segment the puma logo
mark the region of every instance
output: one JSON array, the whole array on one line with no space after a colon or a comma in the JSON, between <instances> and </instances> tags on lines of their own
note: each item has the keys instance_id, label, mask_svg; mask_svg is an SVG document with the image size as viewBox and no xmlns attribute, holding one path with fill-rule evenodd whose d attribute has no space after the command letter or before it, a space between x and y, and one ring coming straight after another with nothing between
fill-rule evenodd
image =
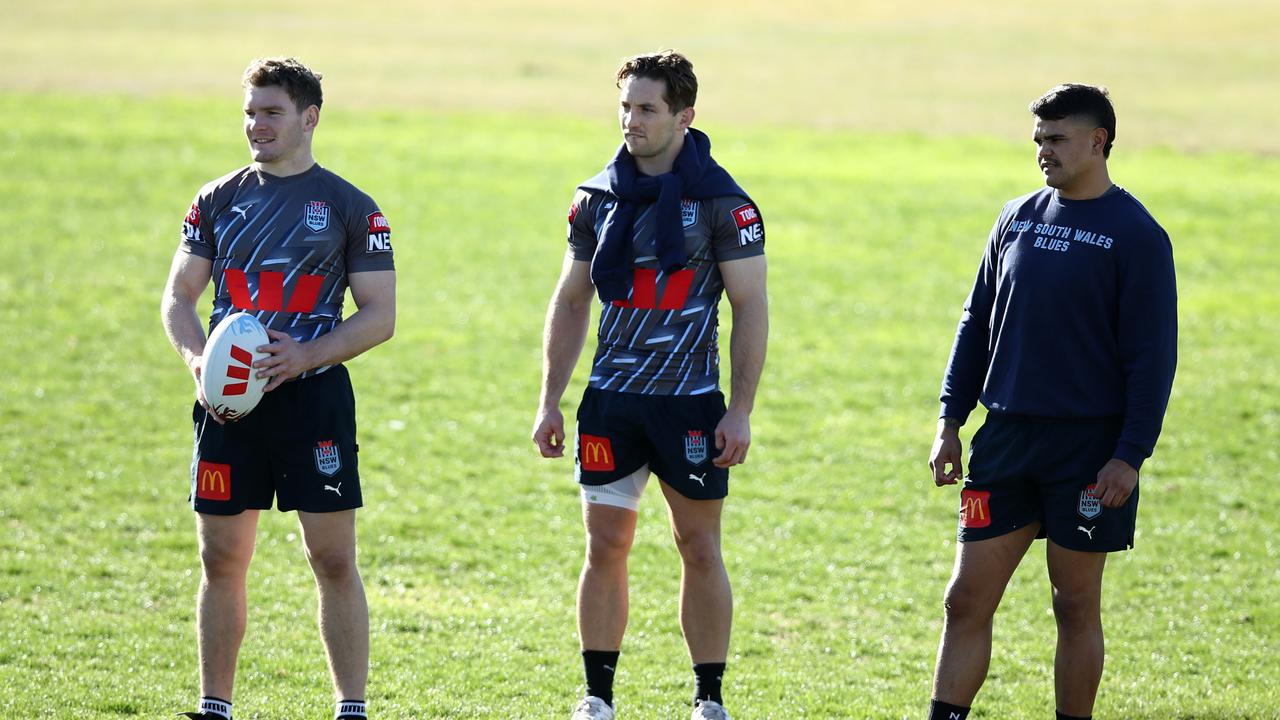
<instances>
[{"instance_id":1,"label":"puma logo","mask_svg":"<svg viewBox=\"0 0 1280 720\"><path fill-rule=\"evenodd\" d=\"M704 472L701 476L695 475L691 473L689 475L689 479L699 482L700 486L705 487L705 483L704 480L707 473Z\"/></svg>"},{"instance_id":2,"label":"puma logo","mask_svg":"<svg viewBox=\"0 0 1280 720\"><path fill-rule=\"evenodd\" d=\"M1092 533L1096 528L1096 526L1087 529L1082 526L1078 526L1077 529L1084 533L1088 536L1091 541L1092 539Z\"/></svg>"},{"instance_id":3,"label":"puma logo","mask_svg":"<svg viewBox=\"0 0 1280 720\"><path fill-rule=\"evenodd\" d=\"M341 497L340 487L342 483L340 481L337 486L331 486L326 484L324 487L324 490L333 492Z\"/></svg>"},{"instance_id":4,"label":"puma logo","mask_svg":"<svg viewBox=\"0 0 1280 720\"><path fill-rule=\"evenodd\" d=\"M248 203L242 207L240 206L234 205L231 207L231 211L240 215L242 219L247 220L247 210L252 207L253 203Z\"/></svg>"}]
</instances>

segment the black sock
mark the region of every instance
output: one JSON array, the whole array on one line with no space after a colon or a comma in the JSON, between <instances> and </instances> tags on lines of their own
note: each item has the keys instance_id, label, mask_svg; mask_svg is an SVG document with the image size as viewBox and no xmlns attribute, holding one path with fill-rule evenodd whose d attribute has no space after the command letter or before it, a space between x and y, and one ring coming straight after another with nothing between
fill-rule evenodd
<instances>
[{"instance_id":1,"label":"black sock","mask_svg":"<svg viewBox=\"0 0 1280 720\"><path fill-rule=\"evenodd\" d=\"M1056 720L1092 720L1092 716L1075 716L1066 714L1060 711L1056 711Z\"/></svg>"},{"instance_id":2,"label":"black sock","mask_svg":"<svg viewBox=\"0 0 1280 720\"><path fill-rule=\"evenodd\" d=\"M953 705L934 699L932 699L930 708L929 720L966 720L971 708Z\"/></svg>"},{"instance_id":3,"label":"black sock","mask_svg":"<svg viewBox=\"0 0 1280 720\"><path fill-rule=\"evenodd\" d=\"M585 694L600 698L612 706L613 702L613 683L616 665L620 655L620 651L583 650L582 655L587 689Z\"/></svg>"},{"instance_id":4,"label":"black sock","mask_svg":"<svg viewBox=\"0 0 1280 720\"><path fill-rule=\"evenodd\" d=\"M223 699L212 696L203 696L198 705L198 712L230 720L232 716L232 703Z\"/></svg>"},{"instance_id":5,"label":"black sock","mask_svg":"<svg viewBox=\"0 0 1280 720\"><path fill-rule=\"evenodd\" d=\"M367 718L367 710L365 700L348 699L344 699L337 702L335 708L335 720L341 720L362 719Z\"/></svg>"},{"instance_id":6,"label":"black sock","mask_svg":"<svg viewBox=\"0 0 1280 720\"><path fill-rule=\"evenodd\" d=\"M723 705L721 686L722 678L726 667L726 663L702 663L692 665L695 676L695 691L694 702L701 700L709 700Z\"/></svg>"}]
</instances>

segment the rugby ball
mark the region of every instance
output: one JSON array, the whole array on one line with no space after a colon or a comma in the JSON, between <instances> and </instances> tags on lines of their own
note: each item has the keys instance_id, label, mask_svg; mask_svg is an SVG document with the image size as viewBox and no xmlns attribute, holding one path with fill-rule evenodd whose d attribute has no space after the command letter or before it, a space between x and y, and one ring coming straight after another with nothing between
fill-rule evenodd
<instances>
[{"instance_id":1,"label":"rugby ball","mask_svg":"<svg viewBox=\"0 0 1280 720\"><path fill-rule=\"evenodd\" d=\"M258 379L252 363L270 355L255 349L271 342L265 328L256 317L246 312L238 312L224 318L214 329L207 340L202 357L201 385L205 399L217 414L229 420L235 420L243 417L253 410L262 398L268 379Z\"/></svg>"}]
</instances>

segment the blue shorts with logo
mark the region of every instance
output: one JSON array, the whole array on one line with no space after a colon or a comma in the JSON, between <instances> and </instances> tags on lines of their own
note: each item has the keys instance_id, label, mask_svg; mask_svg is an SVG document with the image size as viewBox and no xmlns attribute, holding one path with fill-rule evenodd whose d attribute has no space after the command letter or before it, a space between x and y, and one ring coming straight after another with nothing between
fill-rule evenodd
<instances>
[{"instance_id":1,"label":"blue shorts with logo","mask_svg":"<svg viewBox=\"0 0 1280 720\"><path fill-rule=\"evenodd\" d=\"M1003 535L1036 522L1042 523L1038 538L1047 537L1058 545L1073 550L1091 552L1121 551L1133 547L1139 494L1137 485L1123 507L1104 508L1094 490L1097 474L1112 457L1121 431L1122 418L1065 419L1033 417L992 412L971 440L968 473L961 492L958 540L962 542L978 541Z\"/></svg>"},{"instance_id":2,"label":"blue shorts with logo","mask_svg":"<svg viewBox=\"0 0 1280 720\"><path fill-rule=\"evenodd\" d=\"M662 481L687 498L701 500L723 499L728 493L729 469L716 467L711 460L720 453L715 446L715 430L726 411L724 396L719 391L697 395L645 395L587 388L577 413L577 437L575 445L575 465L579 483L590 486L605 485L630 475L645 466Z\"/></svg>"},{"instance_id":3,"label":"blue shorts with logo","mask_svg":"<svg viewBox=\"0 0 1280 720\"><path fill-rule=\"evenodd\" d=\"M192 410L196 443L191 470L190 501L195 512L231 516L248 509L271 509L274 496L279 511L333 512L361 507L362 501L358 472L354 394L346 368L339 364L319 374L285 383L264 395L257 407L244 418L220 426L197 402Z\"/></svg>"}]
</instances>

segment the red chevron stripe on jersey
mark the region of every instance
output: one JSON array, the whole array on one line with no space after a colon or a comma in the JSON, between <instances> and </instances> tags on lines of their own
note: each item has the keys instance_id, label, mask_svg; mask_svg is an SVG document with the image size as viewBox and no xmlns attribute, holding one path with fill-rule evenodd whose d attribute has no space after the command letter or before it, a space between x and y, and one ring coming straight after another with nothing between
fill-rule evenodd
<instances>
[{"instance_id":1,"label":"red chevron stripe on jersey","mask_svg":"<svg viewBox=\"0 0 1280 720\"><path fill-rule=\"evenodd\" d=\"M255 274L258 287L258 302L254 303L249 284L249 275L241 270L227 267L223 274L226 279L227 289L233 305L238 308L251 311L281 311L283 304L282 299L284 274L276 271L265 271ZM313 311L324 282L324 277L319 275L299 275L295 284L287 307L282 308L288 312L307 313Z\"/></svg>"},{"instance_id":2,"label":"red chevron stripe on jersey","mask_svg":"<svg viewBox=\"0 0 1280 720\"><path fill-rule=\"evenodd\" d=\"M248 285L246 273L240 269L226 268L223 273L232 304L238 308L248 310L256 310Z\"/></svg>"},{"instance_id":3,"label":"red chevron stripe on jersey","mask_svg":"<svg viewBox=\"0 0 1280 720\"><path fill-rule=\"evenodd\" d=\"M268 311L280 311L284 305L282 301L284 273L276 271L263 271L258 274L258 309Z\"/></svg>"},{"instance_id":4,"label":"red chevron stripe on jersey","mask_svg":"<svg viewBox=\"0 0 1280 720\"><path fill-rule=\"evenodd\" d=\"M627 301L615 300L612 305L623 308L675 310L684 309L695 272L688 269L680 270L668 276L660 298L657 292L659 271L655 269L636 268L633 275L632 295Z\"/></svg>"},{"instance_id":5,"label":"red chevron stripe on jersey","mask_svg":"<svg viewBox=\"0 0 1280 720\"><path fill-rule=\"evenodd\" d=\"M324 277L319 275L302 275L298 278L285 311L297 313L311 312L314 308L324 282Z\"/></svg>"}]
</instances>

